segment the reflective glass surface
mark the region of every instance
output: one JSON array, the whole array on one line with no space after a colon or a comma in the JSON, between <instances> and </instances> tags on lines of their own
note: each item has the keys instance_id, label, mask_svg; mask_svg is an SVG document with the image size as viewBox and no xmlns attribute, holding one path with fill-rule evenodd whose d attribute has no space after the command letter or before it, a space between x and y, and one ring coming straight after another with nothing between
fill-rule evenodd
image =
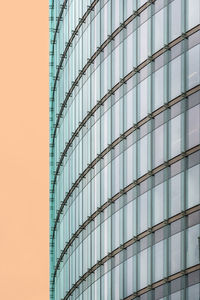
<instances>
[{"instance_id":1,"label":"reflective glass surface","mask_svg":"<svg viewBox=\"0 0 200 300\"><path fill-rule=\"evenodd\" d=\"M198 0L157 0L153 1L109 0L70 0L66 1L50 0L50 296L51 300L69 300L172 299L198 299L199 289L200 183L200 27L200 5Z\"/></svg>"}]
</instances>

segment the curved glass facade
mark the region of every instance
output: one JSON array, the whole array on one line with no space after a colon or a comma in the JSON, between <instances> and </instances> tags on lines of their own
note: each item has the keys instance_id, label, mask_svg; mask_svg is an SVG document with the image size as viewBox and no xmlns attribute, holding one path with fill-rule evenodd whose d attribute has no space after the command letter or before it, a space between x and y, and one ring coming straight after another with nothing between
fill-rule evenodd
<instances>
[{"instance_id":1,"label":"curved glass facade","mask_svg":"<svg viewBox=\"0 0 200 300\"><path fill-rule=\"evenodd\" d=\"M200 0L156 0L150 1L140 0L70 0L66 1L51 0L50 7L50 192L50 300L69 300L174 299L199 299L200 284L200 140Z\"/></svg>"}]
</instances>

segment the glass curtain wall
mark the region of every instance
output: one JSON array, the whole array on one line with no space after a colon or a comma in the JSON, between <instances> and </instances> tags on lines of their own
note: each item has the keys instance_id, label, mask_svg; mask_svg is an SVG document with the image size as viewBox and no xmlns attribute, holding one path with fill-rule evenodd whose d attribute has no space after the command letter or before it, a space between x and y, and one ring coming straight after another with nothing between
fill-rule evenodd
<instances>
[{"instance_id":1,"label":"glass curtain wall","mask_svg":"<svg viewBox=\"0 0 200 300\"><path fill-rule=\"evenodd\" d=\"M66 0L50 0L50 145L50 300L72 300L171 299L175 300L188 299L199 300L200 286L200 94L200 0Z\"/></svg>"}]
</instances>

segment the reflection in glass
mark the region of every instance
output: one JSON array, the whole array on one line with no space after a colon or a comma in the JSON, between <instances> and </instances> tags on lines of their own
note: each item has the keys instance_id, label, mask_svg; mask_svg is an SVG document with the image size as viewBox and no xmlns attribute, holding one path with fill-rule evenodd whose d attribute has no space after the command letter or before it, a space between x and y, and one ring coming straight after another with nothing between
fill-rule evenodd
<instances>
[{"instance_id":1,"label":"reflection in glass","mask_svg":"<svg viewBox=\"0 0 200 300\"><path fill-rule=\"evenodd\" d=\"M155 167L163 163L164 159L164 127L163 125L159 127L154 131L154 165Z\"/></svg>"},{"instance_id":2,"label":"reflection in glass","mask_svg":"<svg viewBox=\"0 0 200 300\"><path fill-rule=\"evenodd\" d=\"M164 101L164 67L155 72L155 81L154 92L155 96L154 101L154 108L155 110L161 106L163 105Z\"/></svg>"},{"instance_id":3,"label":"reflection in glass","mask_svg":"<svg viewBox=\"0 0 200 300\"><path fill-rule=\"evenodd\" d=\"M190 267L199 263L200 255L200 251L199 247L200 247L199 243L200 229L200 225L197 225L187 229L187 248L186 246L187 252L186 251L187 259L187 267Z\"/></svg>"},{"instance_id":4,"label":"reflection in glass","mask_svg":"<svg viewBox=\"0 0 200 300\"><path fill-rule=\"evenodd\" d=\"M139 253L139 266L140 274L139 279L140 281L139 285L139 289L141 289L146 286L147 286L147 278L148 280L147 273L147 261L148 263L147 256L148 258L147 253L147 249L144 250Z\"/></svg>"},{"instance_id":5,"label":"reflection in glass","mask_svg":"<svg viewBox=\"0 0 200 300\"><path fill-rule=\"evenodd\" d=\"M140 141L140 173L139 177L143 175L147 172L147 167L148 155L147 148L148 136L143 137Z\"/></svg>"},{"instance_id":6,"label":"reflection in glass","mask_svg":"<svg viewBox=\"0 0 200 300\"><path fill-rule=\"evenodd\" d=\"M187 208L194 206L198 204L199 204L200 198L200 182L199 184L200 174L199 165L194 166L194 167L187 170L187 185L188 189L187 198Z\"/></svg>"},{"instance_id":7,"label":"reflection in glass","mask_svg":"<svg viewBox=\"0 0 200 300\"><path fill-rule=\"evenodd\" d=\"M148 225L148 195L149 194L145 193L138 198L139 214L139 233L140 233L146 230Z\"/></svg>"},{"instance_id":8,"label":"reflection in glass","mask_svg":"<svg viewBox=\"0 0 200 300\"><path fill-rule=\"evenodd\" d=\"M170 66L170 82L171 90L170 99L172 99L179 95L181 92L181 58L180 56L175 59L171 61Z\"/></svg>"},{"instance_id":9,"label":"reflection in glass","mask_svg":"<svg viewBox=\"0 0 200 300\"><path fill-rule=\"evenodd\" d=\"M169 259L171 274L178 272L181 268L181 233L178 233L174 235L169 239L170 241L170 261Z\"/></svg>"},{"instance_id":10,"label":"reflection in glass","mask_svg":"<svg viewBox=\"0 0 200 300\"><path fill-rule=\"evenodd\" d=\"M139 64L140 63L146 59L148 55L148 21L145 22L145 23L140 26L139 31L139 36L140 40L139 47L140 51L138 52L140 53L139 58L140 56L139 60Z\"/></svg>"},{"instance_id":11,"label":"reflection in glass","mask_svg":"<svg viewBox=\"0 0 200 300\"><path fill-rule=\"evenodd\" d=\"M142 119L147 116L148 110L148 77L139 84L139 92L140 94L138 106L139 106L139 119Z\"/></svg>"},{"instance_id":12,"label":"reflection in glass","mask_svg":"<svg viewBox=\"0 0 200 300\"><path fill-rule=\"evenodd\" d=\"M170 215L171 216L175 215L181 211L181 174L179 174L171 178L170 183L171 183L170 188L170 197L169 201L170 201L169 205Z\"/></svg>"},{"instance_id":13,"label":"reflection in glass","mask_svg":"<svg viewBox=\"0 0 200 300\"><path fill-rule=\"evenodd\" d=\"M187 56L188 54L188 89L190 89L199 84L200 80L200 45L197 45L188 51Z\"/></svg>"},{"instance_id":14,"label":"reflection in glass","mask_svg":"<svg viewBox=\"0 0 200 300\"><path fill-rule=\"evenodd\" d=\"M188 19L187 20L187 30L188 30L197 25L200 23L200 1L198 0L186 0L187 14Z\"/></svg>"},{"instance_id":15,"label":"reflection in glass","mask_svg":"<svg viewBox=\"0 0 200 300\"><path fill-rule=\"evenodd\" d=\"M155 25L154 23L155 29L154 38L155 42L154 47L154 52L158 51L159 49L163 47L164 41L164 8L157 13L156 13L154 17Z\"/></svg>"},{"instance_id":16,"label":"reflection in glass","mask_svg":"<svg viewBox=\"0 0 200 300\"><path fill-rule=\"evenodd\" d=\"M180 35L181 35L181 1L183 0L174 0L176 1L172 1L169 6L170 12L170 41L174 40L176 38Z\"/></svg>"},{"instance_id":17,"label":"reflection in glass","mask_svg":"<svg viewBox=\"0 0 200 300\"><path fill-rule=\"evenodd\" d=\"M163 183L157 186L153 189L153 225L160 223L163 219L164 200L164 187Z\"/></svg>"},{"instance_id":18,"label":"reflection in glass","mask_svg":"<svg viewBox=\"0 0 200 300\"><path fill-rule=\"evenodd\" d=\"M188 110L187 115L187 148L191 148L199 144L200 140L200 105L198 105Z\"/></svg>"},{"instance_id":19,"label":"reflection in glass","mask_svg":"<svg viewBox=\"0 0 200 300\"><path fill-rule=\"evenodd\" d=\"M177 155L181 152L181 115L180 115L175 118L173 118L170 122L170 132L171 136L170 151L170 158L171 158Z\"/></svg>"}]
</instances>

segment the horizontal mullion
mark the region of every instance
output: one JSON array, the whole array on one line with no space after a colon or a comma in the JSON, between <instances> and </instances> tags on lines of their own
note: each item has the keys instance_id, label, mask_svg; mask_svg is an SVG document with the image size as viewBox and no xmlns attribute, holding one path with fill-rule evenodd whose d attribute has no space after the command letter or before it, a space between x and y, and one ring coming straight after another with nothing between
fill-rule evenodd
<instances>
[{"instance_id":1,"label":"horizontal mullion","mask_svg":"<svg viewBox=\"0 0 200 300\"><path fill-rule=\"evenodd\" d=\"M58 163L55 174L53 185L53 193L55 188L56 178L59 173L59 170L66 155L69 148L71 147L72 143L81 130L89 119L109 97L113 94L126 82L138 72L142 70L145 67L153 60L167 51L174 46L182 41L185 37L186 36L180 36L166 46L161 49L153 55L151 59L148 59L143 62L137 67L135 68L128 74L123 78L105 95L98 102L81 122L73 134L68 143L67 143ZM200 25L187 32L186 37L190 36L190 35L199 30L200 30ZM56 129L58 125L60 119L58 116L56 127L54 131L54 135L52 145L53 148L55 139Z\"/></svg>"},{"instance_id":2,"label":"horizontal mullion","mask_svg":"<svg viewBox=\"0 0 200 300\"><path fill-rule=\"evenodd\" d=\"M97 216L118 199L124 194L125 194L136 186L157 173L167 168L173 164L190 155L200 150L200 145L198 145L186 151L171 159L167 161L155 168L151 170L142 176L132 183L127 186L116 194L106 202L85 221L71 238L63 250L58 260L55 269L53 282L55 280L56 274L59 267L60 263L62 260L69 247L71 246L73 242L78 236L86 227L89 223L93 221ZM174 220L174 216L170 218L170 219ZM157 228L158 225L157 225L153 227ZM167 221L166 220L162 222L162 223ZM54 239L54 235L53 237L52 241ZM182 213L178 214L181 215ZM55 230L54 233L55 235Z\"/></svg>"},{"instance_id":3,"label":"horizontal mullion","mask_svg":"<svg viewBox=\"0 0 200 300\"><path fill-rule=\"evenodd\" d=\"M168 219L164 221L157 225L150 228L144 232L132 238L132 239L125 243L121 245L106 256L100 260L85 273L80 278L72 287L67 293L63 300L67 300L78 286L84 281L86 280L88 276L98 269L99 267L103 265L109 260L113 257L121 252L128 247L154 232L168 225L169 224L173 223L173 222L182 218L186 215L190 215L192 213L200 210L200 205L198 205L190 209L184 211L178 214L174 217ZM179 273L183 275L183 271L182 270L181 272L171 275L167 278L161 280L152 284L152 289L155 285L155 287L162 285L162 282L167 280L170 281L176 278ZM138 295L143 295L146 291L147 287L146 287L136 292L134 298ZM124 299L129 300L133 299L133 295L132 295ZM187 274L187 270L190 269L196 268L196 266L186 269L185 271ZM199 267L200 269L200 265L196 265ZM171 280L169 279L172 278ZM149 284L148 287L149 289Z\"/></svg>"},{"instance_id":4,"label":"horizontal mullion","mask_svg":"<svg viewBox=\"0 0 200 300\"><path fill-rule=\"evenodd\" d=\"M190 90L183 95L181 95L170 101L167 106L165 105L164 105L155 111L149 116L148 116L133 126L129 129L122 135L118 138L111 144L101 153L96 157L80 175L69 191L61 204L60 208L57 213L53 230L52 240L52 244L55 236L56 227L63 209L69 198L72 194L81 181L96 164L113 148L117 145L124 139L125 139L137 129L139 128L146 123L152 118L157 116L158 115L162 112L166 110L173 105L179 102L183 99L200 90L200 85L198 85L198 86Z\"/></svg>"},{"instance_id":5,"label":"horizontal mullion","mask_svg":"<svg viewBox=\"0 0 200 300\"><path fill-rule=\"evenodd\" d=\"M55 78L54 82L53 91L53 97L52 101L54 101L54 96L56 88L56 86L59 76L60 70L62 69L62 65L65 57L68 51L71 46L72 42L77 34L80 28L85 21L88 16L98 2L100 0L95 0L88 8L88 9L79 21L79 22L76 27L72 34L72 35L69 40L61 57L60 63L59 63ZM55 42L53 45L54 46Z\"/></svg>"},{"instance_id":6,"label":"horizontal mullion","mask_svg":"<svg viewBox=\"0 0 200 300\"><path fill-rule=\"evenodd\" d=\"M73 91L84 74L95 59L104 49L124 28L125 27L135 18L149 6L152 4L148 2L147 2L135 12L123 23L111 34L108 38L98 49L88 61L87 63L80 72L79 74L73 83L63 102L61 106L60 112L58 114L57 121L55 125L55 128L53 136L53 144L54 144L56 133L59 123L61 117L65 106ZM54 95L56 87L56 82L57 82L60 70L62 68L62 64L64 60L64 58L71 44L71 42L67 44L67 45L62 56L61 61L58 68L54 84L53 93L53 102L54 100ZM157 1L159 0L155 0L153 1Z\"/></svg>"}]
</instances>

